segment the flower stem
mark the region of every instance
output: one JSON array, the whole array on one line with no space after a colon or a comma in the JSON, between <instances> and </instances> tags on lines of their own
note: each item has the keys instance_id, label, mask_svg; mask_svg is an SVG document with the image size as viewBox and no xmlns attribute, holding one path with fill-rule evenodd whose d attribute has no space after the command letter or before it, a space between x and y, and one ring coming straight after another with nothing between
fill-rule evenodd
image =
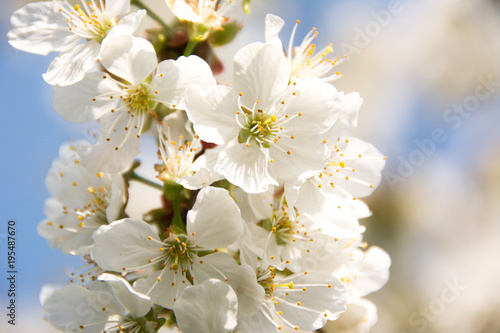
<instances>
[{"instance_id":1,"label":"flower stem","mask_svg":"<svg viewBox=\"0 0 500 333\"><path fill-rule=\"evenodd\" d=\"M131 172L127 173L127 178L130 182L130 180L139 182L157 189L161 191L163 191L163 186L152 181L141 176L137 174L132 170Z\"/></svg>"},{"instance_id":2,"label":"flower stem","mask_svg":"<svg viewBox=\"0 0 500 333\"><path fill-rule=\"evenodd\" d=\"M187 56L191 55L191 54L198 43L198 41L193 40L189 40L189 41L184 51L183 55L187 57Z\"/></svg>"},{"instance_id":3,"label":"flower stem","mask_svg":"<svg viewBox=\"0 0 500 333\"><path fill-rule=\"evenodd\" d=\"M138 7L146 10L148 15L152 18L158 23L166 30L168 30L171 28L157 15L146 5L140 0L131 0L131 5L135 5Z\"/></svg>"}]
</instances>

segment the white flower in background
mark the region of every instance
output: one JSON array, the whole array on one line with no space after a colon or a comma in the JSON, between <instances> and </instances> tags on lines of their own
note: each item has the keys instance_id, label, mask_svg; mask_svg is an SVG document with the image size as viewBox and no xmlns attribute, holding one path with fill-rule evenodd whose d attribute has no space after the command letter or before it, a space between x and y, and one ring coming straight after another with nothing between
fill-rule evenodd
<instances>
[{"instance_id":1,"label":"white flower in background","mask_svg":"<svg viewBox=\"0 0 500 333\"><path fill-rule=\"evenodd\" d=\"M333 329L334 332L343 333L369 333L371 329L377 322L378 318L376 305L365 299L361 299L359 303L349 304L347 306L346 312L342 313L340 317L327 327Z\"/></svg>"},{"instance_id":2,"label":"white flower in background","mask_svg":"<svg viewBox=\"0 0 500 333\"><path fill-rule=\"evenodd\" d=\"M341 237L352 234L357 225L357 219L347 216L341 220L339 214L335 215L339 218L334 226L330 221L314 221L307 216L300 214L293 218L289 214L295 214L281 198L280 202L273 201L272 193L265 193L268 198L263 198L263 194L253 194L248 195L250 205L255 215L260 217L255 221L250 221L247 225L252 235L253 251L262 257L269 263L275 266L285 263L287 268L293 272L308 270L316 270L331 274L338 270L343 264L337 255L342 253L342 245L334 249L329 244L332 239L336 242ZM257 196L261 198L251 198Z\"/></svg>"},{"instance_id":3,"label":"white flower in background","mask_svg":"<svg viewBox=\"0 0 500 333\"><path fill-rule=\"evenodd\" d=\"M346 244L343 252L344 256L344 263L346 270L337 274L341 279L345 286L347 291L347 303L358 303L360 298L378 290L386 284L389 278L389 269L391 265L391 260L388 254L383 250L376 246L372 246L366 251L361 250L360 247L366 247L366 243L360 243L355 240Z\"/></svg>"},{"instance_id":4,"label":"white flower in background","mask_svg":"<svg viewBox=\"0 0 500 333\"><path fill-rule=\"evenodd\" d=\"M187 234L171 232L167 239L161 240L149 224L139 220L126 219L115 222L108 226L101 227L95 237L95 245L92 252L92 257L103 269L121 272L130 272L149 267L160 269L148 277L137 281L134 286L139 291L150 296L154 303L173 309L176 300L185 288L193 283L197 283L200 276L211 278L212 264L204 264L206 256L201 259L198 255L199 251L211 251L234 243L238 238L243 228L243 222L238 208L226 190L210 187L206 187L200 191L193 207L187 214ZM235 262L230 255L219 253L224 255L223 261Z\"/></svg>"},{"instance_id":5,"label":"white flower in background","mask_svg":"<svg viewBox=\"0 0 500 333\"><path fill-rule=\"evenodd\" d=\"M193 38L196 40L201 41L206 39L212 30L223 30L222 25L228 21L228 17L224 16L230 10L234 0L166 0L167 5L178 19L182 21L193 22Z\"/></svg>"},{"instance_id":6,"label":"white flower in background","mask_svg":"<svg viewBox=\"0 0 500 333\"><path fill-rule=\"evenodd\" d=\"M236 294L230 286L216 279L210 279L200 284L187 287L181 295L174 308L177 324L183 333L197 333L201 332L220 333L232 332L237 324L238 301Z\"/></svg>"},{"instance_id":7,"label":"white flower in background","mask_svg":"<svg viewBox=\"0 0 500 333\"><path fill-rule=\"evenodd\" d=\"M159 172L158 178L163 181L168 180L174 181L180 184L186 188L194 190L209 185L215 181L222 179L223 177L212 170L217 157L215 153L219 149L207 149L201 156L202 148L201 141L198 136L192 132L191 128L192 124L188 119L185 112L178 110L164 117L162 121L158 124L159 142L159 155L163 163L160 165L155 165L155 170Z\"/></svg>"},{"instance_id":8,"label":"white flower in background","mask_svg":"<svg viewBox=\"0 0 500 333\"><path fill-rule=\"evenodd\" d=\"M158 178L161 180L173 180L177 182L183 177L188 176L192 176L193 172L192 167L193 162L196 155L201 153L202 146L201 141L198 136L191 131L191 125L184 111L176 111L166 116L165 116L158 126L159 138L159 154L164 164L156 168L159 173Z\"/></svg>"},{"instance_id":9,"label":"white flower in background","mask_svg":"<svg viewBox=\"0 0 500 333\"><path fill-rule=\"evenodd\" d=\"M84 79L73 85L65 87L54 86L54 109L69 122L80 122L99 119L101 124L101 130L98 143L85 157L85 162L90 168L114 171L120 171L129 166L139 152L140 137L146 122L151 120L151 116L157 117L154 110L159 102L173 109L184 109L184 90L189 83L196 83L203 87L215 84L210 68L202 59L195 56L181 57L177 60L166 60L158 64L155 51L152 44L144 39L127 35L120 35L102 44L100 62L112 75L104 72L92 72L87 74ZM101 156L108 156L104 160Z\"/></svg>"},{"instance_id":10,"label":"white flower in background","mask_svg":"<svg viewBox=\"0 0 500 333\"><path fill-rule=\"evenodd\" d=\"M314 28L306 35L299 46L293 47L293 43L297 26L301 22L297 21L291 35L288 47L287 57L290 67L290 79L293 80L304 77L316 77L330 83L343 75L336 70L335 65L341 63L343 58L336 57L331 59L326 56L333 52L332 43L320 50L316 50L316 46L313 42L319 32ZM266 15L266 29L265 33L266 41L282 47L282 43L278 36L285 22L279 17L271 14Z\"/></svg>"},{"instance_id":11,"label":"white flower in background","mask_svg":"<svg viewBox=\"0 0 500 333\"><path fill-rule=\"evenodd\" d=\"M370 215L368 207L359 198L371 195L380 182L382 177L381 172L385 165L386 158L372 145L359 139L351 137L334 137L334 132L330 131L325 140L330 151L330 158L328 163L321 172L303 182L285 186L285 195L290 205L294 205L300 212L319 220L330 219L335 225L340 216L350 215L355 218L362 218Z\"/></svg>"},{"instance_id":12,"label":"white flower in background","mask_svg":"<svg viewBox=\"0 0 500 333\"><path fill-rule=\"evenodd\" d=\"M93 236L99 227L112 222L117 219L126 201L126 192L123 177L119 174L99 172L91 172L81 165L77 151L80 147L89 144L84 142L63 145L60 150L59 158L54 161L46 179L46 185L52 197L45 203L45 214L47 218L38 225L38 233L47 240L52 248L60 247L62 252L66 254L89 254L93 243Z\"/></svg>"},{"instance_id":13,"label":"white flower in background","mask_svg":"<svg viewBox=\"0 0 500 333\"><path fill-rule=\"evenodd\" d=\"M195 131L203 141L214 143L222 146L218 159L214 167L215 172L222 174L229 181L250 193L259 193L268 190L270 185L278 185L278 181L287 181L308 178L319 172L328 162L328 152L322 136L333 124L338 116L338 94L333 86L315 78L300 79L289 85L289 69L282 50L277 46L270 44L253 43L243 48L235 55L233 88L218 85L207 91L202 90L195 85L190 85L187 90L186 111L194 126Z\"/></svg>"},{"instance_id":14,"label":"white flower in background","mask_svg":"<svg viewBox=\"0 0 500 333\"><path fill-rule=\"evenodd\" d=\"M156 332L156 322L149 322L143 318L151 309L152 303L150 298L133 290L127 281L122 278L109 274L102 274L98 281L94 282L87 288L75 285L69 285L57 290L53 291L51 295L45 298L43 305L44 310L47 314L48 321L57 329L63 332L81 332L85 333L108 332L140 332L151 333Z\"/></svg>"},{"instance_id":15,"label":"white flower in background","mask_svg":"<svg viewBox=\"0 0 500 333\"><path fill-rule=\"evenodd\" d=\"M123 34L131 35L135 32L146 12L143 10L127 15L130 10L130 4L128 0L107 0L104 6L103 1L82 1L80 5L71 6L67 1L53 1L30 3L15 12L11 18L11 22L14 27L7 35L10 44L16 48L27 52L44 55L54 51L60 52L49 67L47 73L43 75L46 82L50 84L69 85L82 79L86 73L96 65L99 55L101 44L109 36Z\"/></svg>"},{"instance_id":16,"label":"white flower in background","mask_svg":"<svg viewBox=\"0 0 500 333\"><path fill-rule=\"evenodd\" d=\"M265 298L260 309L252 314L248 314L238 319L238 325L235 332L244 333L276 332L282 328L282 323L297 330L315 330L324 326L328 320L336 320L345 309L346 296L344 287L338 278L320 272L308 271L283 277L274 267L270 266L265 260L258 262L252 260L255 264L254 268L257 281L265 291ZM248 254L242 254L242 258L253 256Z\"/></svg>"}]
</instances>

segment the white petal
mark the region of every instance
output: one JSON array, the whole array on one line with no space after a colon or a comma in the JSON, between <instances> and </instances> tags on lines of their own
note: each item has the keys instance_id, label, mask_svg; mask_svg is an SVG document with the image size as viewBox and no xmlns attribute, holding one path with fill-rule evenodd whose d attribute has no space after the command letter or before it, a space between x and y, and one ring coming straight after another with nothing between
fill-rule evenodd
<instances>
[{"instance_id":1,"label":"white petal","mask_svg":"<svg viewBox=\"0 0 500 333\"><path fill-rule=\"evenodd\" d=\"M132 13L122 18L118 21L117 25L112 28L108 33L105 39L111 39L119 35L132 35L136 31L140 24L142 20L146 15L146 10L140 10L135 13Z\"/></svg>"},{"instance_id":2,"label":"white petal","mask_svg":"<svg viewBox=\"0 0 500 333\"><path fill-rule=\"evenodd\" d=\"M122 209L126 202L127 194L123 177L119 174L111 174L111 185L112 183L111 194L109 200L108 206L106 209L106 215L108 222L115 221L118 217Z\"/></svg>"},{"instance_id":3,"label":"white petal","mask_svg":"<svg viewBox=\"0 0 500 333\"><path fill-rule=\"evenodd\" d=\"M267 14L265 20L265 39L266 43L271 43L276 45L279 47L283 47L282 43L278 36L278 35L282 28L284 24L284 20L282 19L278 16L271 14Z\"/></svg>"},{"instance_id":4,"label":"white petal","mask_svg":"<svg viewBox=\"0 0 500 333\"><path fill-rule=\"evenodd\" d=\"M11 23L14 28L7 34L10 44L17 49L27 52L38 54L45 55L53 51L59 51L76 41L80 41L80 37L73 34L68 28L65 17L58 11L58 6L67 6L61 1L55 2L38 2L28 4L14 12L11 17Z\"/></svg>"},{"instance_id":5,"label":"white petal","mask_svg":"<svg viewBox=\"0 0 500 333\"><path fill-rule=\"evenodd\" d=\"M276 145L271 145L269 155L275 162L270 164L273 176L279 180L290 181L302 180L318 174L327 165L330 154L326 145L322 142L321 138L301 133L294 133L294 139L282 138Z\"/></svg>"},{"instance_id":6,"label":"white petal","mask_svg":"<svg viewBox=\"0 0 500 333\"><path fill-rule=\"evenodd\" d=\"M282 49L275 45L271 44L252 43L241 49L235 56L233 63L234 73L233 81L234 91L243 93L241 98L242 104L253 110L253 106L259 99L259 107L266 110L276 99L283 90L288 86L289 74L289 66Z\"/></svg>"},{"instance_id":7,"label":"white petal","mask_svg":"<svg viewBox=\"0 0 500 333\"><path fill-rule=\"evenodd\" d=\"M141 116L137 116L132 119L129 114L123 112L116 112L101 118L101 127L98 144L85 148L81 150L82 160L82 164L89 169L98 172L102 171L107 172L120 172L130 167L131 164L139 152L140 146L140 124L143 120ZM101 158L105 156L108 158Z\"/></svg>"},{"instance_id":8,"label":"white petal","mask_svg":"<svg viewBox=\"0 0 500 333\"><path fill-rule=\"evenodd\" d=\"M101 332L108 318L108 314L100 310L96 301L97 295L83 287L75 285L69 285L54 291L44 304L44 311L48 313L48 320L56 328L65 332L84 332L86 333ZM105 298L112 302L108 297L99 297L103 300ZM84 327L82 330L80 326Z\"/></svg>"},{"instance_id":9,"label":"white petal","mask_svg":"<svg viewBox=\"0 0 500 333\"><path fill-rule=\"evenodd\" d=\"M236 317L238 306L237 298L235 292L226 284L217 280L208 280L199 285L189 287L183 292L174 309L178 325L184 333L197 333L201 332L214 333L223 333L232 331L237 324Z\"/></svg>"},{"instance_id":10,"label":"white petal","mask_svg":"<svg viewBox=\"0 0 500 333\"><path fill-rule=\"evenodd\" d=\"M358 139L349 137L340 139L339 141L335 140L336 148L332 148L332 162L344 162L346 167L336 166L330 166L325 170L327 173L321 181L328 183L334 182L335 187L327 187L329 192L333 195L337 195L349 199L356 197L363 197L372 193L381 181L382 176L381 172L385 165L385 158L373 145ZM331 172L332 176L328 176Z\"/></svg>"},{"instance_id":11,"label":"white petal","mask_svg":"<svg viewBox=\"0 0 500 333\"><path fill-rule=\"evenodd\" d=\"M102 41L100 54L100 60L103 66L110 72L121 78L126 80L134 85L141 83L156 68L157 64L156 54L153 45L145 39L128 35L121 35Z\"/></svg>"},{"instance_id":12,"label":"white petal","mask_svg":"<svg viewBox=\"0 0 500 333\"><path fill-rule=\"evenodd\" d=\"M270 174L268 168L270 163L269 158L264 151L258 148L254 144L248 147L244 144L235 143L229 146L219 154L219 158L215 167L215 171L224 175L228 181L240 187L245 191L249 193L261 193L267 191L270 185L278 185L278 183Z\"/></svg>"},{"instance_id":13,"label":"white petal","mask_svg":"<svg viewBox=\"0 0 500 333\"><path fill-rule=\"evenodd\" d=\"M359 110L363 101L359 93L356 92L345 95L341 91L339 94L340 99L340 103L339 107L341 111L338 118L328 133L329 135L325 138L329 142L333 142L339 137L349 135L357 126Z\"/></svg>"},{"instance_id":14,"label":"white petal","mask_svg":"<svg viewBox=\"0 0 500 333\"><path fill-rule=\"evenodd\" d=\"M187 219L187 229L189 241L206 249L214 249L226 246L235 242L242 232L244 222L241 218L239 209L234 201L226 190L213 187L206 187L201 190L192 209L188 212Z\"/></svg>"},{"instance_id":15,"label":"white petal","mask_svg":"<svg viewBox=\"0 0 500 333\"><path fill-rule=\"evenodd\" d=\"M52 85L56 84L63 85L69 85L81 80L90 69L96 65L100 46L94 39L92 41L76 44L69 49L61 52L52 62L43 77L46 82Z\"/></svg>"},{"instance_id":16,"label":"white petal","mask_svg":"<svg viewBox=\"0 0 500 333\"><path fill-rule=\"evenodd\" d=\"M280 281L280 283L288 283L293 281L294 285L294 291L285 296L285 291L282 289L274 293L276 299L280 298L280 303L275 306L276 310L283 312L283 317L291 323L304 330L314 330L320 328L325 324L327 319L336 319L345 309L346 296L344 287L338 279L326 274L318 272L308 272L307 274L293 275Z\"/></svg>"},{"instance_id":17,"label":"white petal","mask_svg":"<svg viewBox=\"0 0 500 333\"><path fill-rule=\"evenodd\" d=\"M105 12L110 15L108 16L114 17L123 15L127 13L130 9L130 2L126 0L107 0L105 4Z\"/></svg>"},{"instance_id":18,"label":"white petal","mask_svg":"<svg viewBox=\"0 0 500 333\"><path fill-rule=\"evenodd\" d=\"M126 280L115 275L104 273L99 276L99 280L104 281L109 285L110 285L118 302L131 314L135 317L141 317L147 314L150 310L152 305L151 300L148 296L141 294L135 291Z\"/></svg>"},{"instance_id":19,"label":"white petal","mask_svg":"<svg viewBox=\"0 0 500 333\"><path fill-rule=\"evenodd\" d=\"M349 233L359 226L357 215L353 214L350 204L351 199L346 201L338 198L332 197L325 192L323 188L319 188L316 184L310 181L306 181L300 189L300 192L295 204L300 213L310 216L311 218L324 225L324 231L339 238L343 237L345 233Z\"/></svg>"},{"instance_id":20,"label":"white petal","mask_svg":"<svg viewBox=\"0 0 500 333\"><path fill-rule=\"evenodd\" d=\"M186 111L190 120L193 122L195 132L199 135L202 140L220 145L225 143L237 137L240 129L237 124L235 118L238 106L236 93L230 88L218 85L213 87L207 91L196 85L192 85L187 87L186 94Z\"/></svg>"},{"instance_id":21,"label":"white petal","mask_svg":"<svg viewBox=\"0 0 500 333\"><path fill-rule=\"evenodd\" d=\"M377 291L388 281L389 275L389 269L391 264L391 260L389 256L385 251L378 247L373 246L363 253L359 250L359 259L354 261L349 269L349 274L345 277L349 278L345 284L347 289L352 293L354 301L359 297L363 297L370 293ZM354 276L358 276L358 278L354 278Z\"/></svg>"},{"instance_id":22,"label":"white petal","mask_svg":"<svg viewBox=\"0 0 500 333\"><path fill-rule=\"evenodd\" d=\"M185 276L178 271L174 271L167 268L160 271L156 272L146 278L140 279L134 283L134 287L137 291L150 296L154 304L157 304L170 309L174 308L176 302L179 298L181 294L190 284Z\"/></svg>"},{"instance_id":23,"label":"white petal","mask_svg":"<svg viewBox=\"0 0 500 333\"><path fill-rule=\"evenodd\" d=\"M346 312L342 313L339 319L328 326L336 331L334 332L349 333L369 333L372 327L374 326L378 319L377 308L373 303L365 299L361 299L359 303L352 304L348 304Z\"/></svg>"},{"instance_id":24,"label":"white petal","mask_svg":"<svg viewBox=\"0 0 500 333\"><path fill-rule=\"evenodd\" d=\"M50 217L39 224L37 228L37 231L40 236L46 239L52 249L59 247L64 254L80 254L84 255L89 253L90 247L93 243L93 235L96 229L86 228L78 228L76 221L79 221L76 215L70 214L67 216L62 214L56 217Z\"/></svg>"},{"instance_id":25,"label":"white petal","mask_svg":"<svg viewBox=\"0 0 500 333\"><path fill-rule=\"evenodd\" d=\"M238 325L236 328L235 333L277 333L277 328L272 321L268 320L272 315L264 313L265 309L264 308L254 313L243 317L238 319Z\"/></svg>"},{"instance_id":26,"label":"white petal","mask_svg":"<svg viewBox=\"0 0 500 333\"><path fill-rule=\"evenodd\" d=\"M224 253L214 253L201 258L203 263L195 261L193 267L195 274L195 280L199 283L212 278L216 278L229 284L236 293L238 298L238 306L239 310L238 317L250 314L259 310L264 300L265 292L263 288L257 283L255 271L249 265L238 265L236 261L229 255Z\"/></svg>"},{"instance_id":27,"label":"white petal","mask_svg":"<svg viewBox=\"0 0 500 333\"><path fill-rule=\"evenodd\" d=\"M157 99L168 106L175 105L175 109L186 109L185 103L186 87L191 83L196 84L204 91L216 84L210 68L206 62L197 56L192 56L186 57L182 56L175 60L166 60L161 62L158 66L156 74L151 84L152 89L158 91Z\"/></svg>"},{"instance_id":28,"label":"white petal","mask_svg":"<svg viewBox=\"0 0 500 333\"><path fill-rule=\"evenodd\" d=\"M324 82L317 78L304 78L297 81L295 85L291 84L278 100L286 101L284 107L280 108L276 115L279 119L287 114L293 116L301 114L300 116L290 117L291 120L287 121L283 125L290 134L295 135L295 133L304 132L310 135L315 135L324 133L334 124L340 113L340 98L338 93L332 85ZM294 91L297 94L293 95Z\"/></svg>"},{"instance_id":29,"label":"white petal","mask_svg":"<svg viewBox=\"0 0 500 333\"><path fill-rule=\"evenodd\" d=\"M94 237L95 244L92 253L93 260L97 262L99 266L105 270L111 270L119 272L137 270L137 267L142 267L148 265L149 259L153 259L161 253L158 249L162 246L158 244L159 239L155 231L151 228L149 224L139 220L129 219L123 219L110 224L101 226Z\"/></svg>"},{"instance_id":30,"label":"white petal","mask_svg":"<svg viewBox=\"0 0 500 333\"><path fill-rule=\"evenodd\" d=\"M93 72L87 74L82 80L71 85L65 86L53 85L54 96L53 105L56 112L66 120L74 123L95 120L115 109L121 104L121 100L118 98L111 99L110 96L121 89L116 82L103 72Z\"/></svg>"}]
</instances>

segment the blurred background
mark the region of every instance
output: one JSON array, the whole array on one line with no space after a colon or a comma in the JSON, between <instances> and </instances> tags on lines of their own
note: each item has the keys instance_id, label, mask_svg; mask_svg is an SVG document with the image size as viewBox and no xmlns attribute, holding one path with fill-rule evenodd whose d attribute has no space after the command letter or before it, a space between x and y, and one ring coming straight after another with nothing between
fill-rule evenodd
<instances>
[{"instance_id":1,"label":"blurred background","mask_svg":"<svg viewBox=\"0 0 500 333\"><path fill-rule=\"evenodd\" d=\"M297 45L313 26L319 30L317 45L321 47L332 41L337 56L347 54L350 58L337 68L345 75L335 83L338 90L349 92L358 91L364 99L356 136L372 143L388 157L382 184L367 201L374 215L360 222L367 226L366 240L385 249L392 256L391 278L384 288L368 297L378 306L379 319L371 333L451 332L458 333L500 333L500 85L500 0L403 0L399 1L373 0L252 0L252 15L241 17L244 27L233 43L217 50L229 73L232 56L242 46L253 41L263 41L265 13L274 13L287 22L280 36L286 45L296 20L301 19L296 38ZM67 273L83 266L83 262L50 249L45 241L36 234L36 226L43 218L43 203L49 196L44 183L45 176L62 143L88 137L89 125L68 124L52 110L52 89L41 79L53 56L43 57L15 50L7 44L6 33L10 28L9 15L27 1L3 0L0 15L0 167L0 217L1 299L0 332L51 332L49 325L44 322L38 295L44 284L65 285L68 280ZM15 219L17 225L18 305L16 328L6 324L6 233L8 219ZM167 11L164 0L149 0L150 5L161 14ZM223 83L229 83L231 75L225 74L218 78ZM323 331L335 332L335 325L329 325ZM144 152L155 152L145 147Z\"/></svg>"}]
</instances>

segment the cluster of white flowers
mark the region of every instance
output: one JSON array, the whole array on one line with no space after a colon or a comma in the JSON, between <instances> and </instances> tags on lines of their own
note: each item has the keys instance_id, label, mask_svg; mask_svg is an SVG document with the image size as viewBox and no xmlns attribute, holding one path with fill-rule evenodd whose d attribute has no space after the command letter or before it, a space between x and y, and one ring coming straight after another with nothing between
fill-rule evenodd
<instances>
[{"instance_id":1,"label":"cluster of white flowers","mask_svg":"<svg viewBox=\"0 0 500 333\"><path fill-rule=\"evenodd\" d=\"M367 249L359 219L371 214L360 198L369 195L379 183L386 159L370 144L351 136L362 101L359 94L338 92L332 82L341 75L334 68L339 59L327 59L331 45L317 52L313 41L317 33L314 28L297 48L293 46L296 24L286 53L278 35L284 23L280 17L269 14L266 19L265 42L248 44L237 52L232 63L234 74L231 88L217 83L202 51L230 41L239 28L226 16L236 1L194 0L166 0L166 4L179 19L170 26L140 28L146 9L132 10L130 0L93 0L74 5L59 0L29 4L12 14L13 29L7 35L12 46L36 54L60 51L43 78L54 87L54 110L69 122L99 121L101 131L95 143L82 141L64 145L45 180L52 197L46 202L45 219L37 226L40 235L65 254L83 256L91 268L73 277L70 284L45 296L43 305L50 323L63 332L156 332L165 327L178 326L183 333L272 332L289 327L296 330L317 330L333 319L348 318L348 332L367 332L376 321L376 307L362 297L381 288L388 279L390 258L377 246ZM144 220L127 217L128 181L149 182L135 173L142 134L157 137L159 163L153 166L163 184L163 207L144 213ZM139 0L132 1L133 6L145 8Z\"/></svg>"}]
</instances>

